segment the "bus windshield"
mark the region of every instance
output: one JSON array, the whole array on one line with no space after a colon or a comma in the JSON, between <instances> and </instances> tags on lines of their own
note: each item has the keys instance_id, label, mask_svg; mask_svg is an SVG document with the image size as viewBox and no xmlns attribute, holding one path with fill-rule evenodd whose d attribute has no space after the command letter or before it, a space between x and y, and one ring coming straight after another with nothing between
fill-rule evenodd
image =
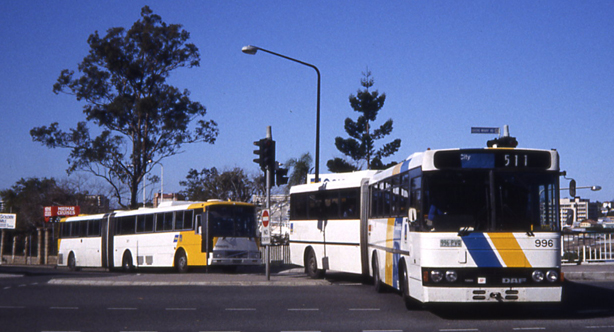
<instances>
[{"instance_id":1,"label":"bus windshield","mask_svg":"<svg viewBox=\"0 0 614 332\"><path fill-rule=\"evenodd\" d=\"M479 231L484 232L503 231L512 232L555 231L559 229L558 174L543 172L508 172L491 170L473 171L447 171L424 173L424 220L423 227L424 231L463 232Z\"/></svg>"},{"instance_id":2,"label":"bus windshield","mask_svg":"<svg viewBox=\"0 0 614 332\"><path fill-rule=\"evenodd\" d=\"M255 211L254 207L250 206L226 205L216 205L207 208L208 214L208 219L211 235L218 237L255 237L257 224Z\"/></svg>"}]
</instances>

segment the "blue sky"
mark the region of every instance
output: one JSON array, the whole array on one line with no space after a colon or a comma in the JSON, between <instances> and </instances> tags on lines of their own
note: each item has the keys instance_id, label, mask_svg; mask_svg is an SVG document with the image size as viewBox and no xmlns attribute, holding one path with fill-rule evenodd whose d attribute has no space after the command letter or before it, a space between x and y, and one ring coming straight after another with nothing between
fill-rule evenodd
<instances>
[{"instance_id":1,"label":"blue sky","mask_svg":"<svg viewBox=\"0 0 614 332\"><path fill-rule=\"evenodd\" d=\"M253 162L253 142L263 137L269 124L277 144L277 159L282 162L306 152L315 153L316 74L313 69L264 53L249 56L240 52L243 45L254 45L316 65L322 73L320 170L323 174L327 160L341 155L334 146L335 136L346 136L342 125L345 117L357 118L347 99L359 89L362 74L368 67L375 80L374 88L388 96L376 123L394 119L393 138L402 138L401 150L390 160L401 160L414 152L430 148L483 147L491 136L470 134L471 126L501 127L506 123L522 147L557 149L561 156L561 168L581 186L602 185L601 192L579 191L582 197L601 201L614 199L613 154L610 145L614 137L614 2L610 1L302 1L4 1L0 2L0 39L3 45L0 54L0 189L8 188L21 178L36 177L66 178L68 150L49 149L31 140L30 129L57 121L65 131L84 119L82 104L70 95L55 95L51 89L62 69L76 69L88 51L87 37L96 30L103 36L108 27L130 27L140 16L140 9L146 4L167 23L182 23L201 53L201 67L176 71L170 78L172 84L191 91L191 97L208 108L208 117L219 123L220 134L215 145L201 144L187 146L182 154L163 160L165 192L182 190L178 183L191 169L242 167L254 174L260 170Z\"/></svg>"}]
</instances>

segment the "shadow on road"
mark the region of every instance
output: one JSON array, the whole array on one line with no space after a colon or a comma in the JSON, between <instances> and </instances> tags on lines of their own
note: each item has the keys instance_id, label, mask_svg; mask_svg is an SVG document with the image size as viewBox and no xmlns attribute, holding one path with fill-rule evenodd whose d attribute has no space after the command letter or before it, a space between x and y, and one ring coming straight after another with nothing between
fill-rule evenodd
<instances>
[{"instance_id":1,"label":"shadow on road","mask_svg":"<svg viewBox=\"0 0 614 332\"><path fill-rule=\"evenodd\" d=\"M451 305L439 305L427 308L433 313L445 319L461 320L502 319L512 319L516 320L529 319L585 319L614 316L614 290L599 287L586 284L567 281L564 285L562 303L558 304L494 304L467 305L463 304Z\"/></svg>"}]
</instances>

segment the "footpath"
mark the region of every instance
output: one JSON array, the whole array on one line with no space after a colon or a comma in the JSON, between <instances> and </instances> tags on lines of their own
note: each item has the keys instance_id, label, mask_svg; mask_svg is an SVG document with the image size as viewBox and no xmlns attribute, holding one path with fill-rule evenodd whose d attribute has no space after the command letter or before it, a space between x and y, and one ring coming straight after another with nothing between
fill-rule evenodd
<instances>
[{"instance_id":1,"label":"footpath","mask_svg":"<svg viewBox=\"0 0 614 332\"><path fill-rule=\"evenodd\" d=\"M0 278L17 277L24 275L17 271L26 268L38 268L57 269L60 273L49 280L48 284L59 285L123 286L308 286L342 284L357 284L361 282L360 276L336 272L327 272L325 279L311 279L304 272L303 267L289 266L280 266L272 267L269 278L266 277L264 267L240 268L236 272L226 273L220 270L207 271L203 269L198 269L182 275L168 270L154 271L148 270L138 271L134 273L89 273L93 272L104 272L104 269L86 269L82 272L70 272L65 268L57 268L53 265L9 265L3 264L0 273ZM566 280L573 281L614 281L614 263L605 264L564 264L562 268ZM16 267L12 273L12 267Z\"/></svg>"},{"instance_id":2,"label":"footpath","mask_svg":"<svg viewBox=\"0 0 614 332\"><path fill-rule=\"evenodd\" d=\"M218 271L206 271L201 269L182 274L170 271L153 272L146 270L130 273L114 274L108 277L82 278L57 278L50 280L48 284L59 285L80 285L103 286L304 286L327 285L332 283L326 279L311 279L304 272L304 268L295 268L272 272L267 279L264 268L259 269L251 269L225 273Z\"/></svg>"}]
</instances>

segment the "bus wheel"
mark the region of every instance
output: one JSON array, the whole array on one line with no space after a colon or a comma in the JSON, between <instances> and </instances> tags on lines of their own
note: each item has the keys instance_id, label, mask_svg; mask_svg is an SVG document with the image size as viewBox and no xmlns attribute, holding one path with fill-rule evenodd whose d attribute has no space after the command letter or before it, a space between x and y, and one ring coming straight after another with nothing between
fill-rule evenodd
<instances>
[{"instance_id":1,"label":"bus wheel","mask_svg":"<svg viewBox=\"0 0 614 332\"><path fill-rule=\"evenodd\" d=\"M306 256L305 262L305 266L306 272L309 276L310 278L315 279L319 279L323 278L324 274L324 270L318 269L318 266L316 256L313 250L314 249L309 249Z\"/></svg>"},{"instance_id":2,"label":"bus wheel","mask_svg":"<svg viewBox=\"0 0 614 332\"><path fill-rule=\"evenodd\" d=\"M374 285L376 292L381 293L384 291L382 282L380 276L379 269L379 265L378 261L377 256L373 255L373 273Z\"/></svg>"},{"instance_id":3,"label":"bus wheel","mask_svg":"<svg viewBox=\"0 0 614 332\"><path fill-rule=\"evenodd\" d=\"M123 256L122 263L122 268L123 272L128 273L133 272L134 268L132 257L131 253L128 251L126 251Z\"/></svg>"},{"instance_id":4,"label":"bus wheel","mask_svg":"<svg viewBox=\"0 0 614 332\"><path fill-rule=\"evenodd\" d=\"M403 260L399 265L399 286L403 300L405 305L408 310L420 309L420 305L419 305L418 301L412 298L409 293L409 288L408 284L409 278L406 266Z\"/></svg>"},{"instance_id":5,"label":"bus wheel","mask_svg":"<svg viewBox=\"0 0 614 332\"><path fill-rule=\"evenodd\" d=\"M177 270L177 272L181 273L185 273L188 272L188 264L187 257L184 251L182 250L181 250L177 252L175 260L175 266Z\"/></svg>"},{"instance_id":6,"label":"bus wheel","mask_svg":"<svg viewBox=\"0 0 614 332\"><path fill-rule=\"evenodd\" d=\"M69 270L73 271L77 271L76 260L72 251L69 255L67 262L67 263Z\"/></svg>"}]
</instances>

